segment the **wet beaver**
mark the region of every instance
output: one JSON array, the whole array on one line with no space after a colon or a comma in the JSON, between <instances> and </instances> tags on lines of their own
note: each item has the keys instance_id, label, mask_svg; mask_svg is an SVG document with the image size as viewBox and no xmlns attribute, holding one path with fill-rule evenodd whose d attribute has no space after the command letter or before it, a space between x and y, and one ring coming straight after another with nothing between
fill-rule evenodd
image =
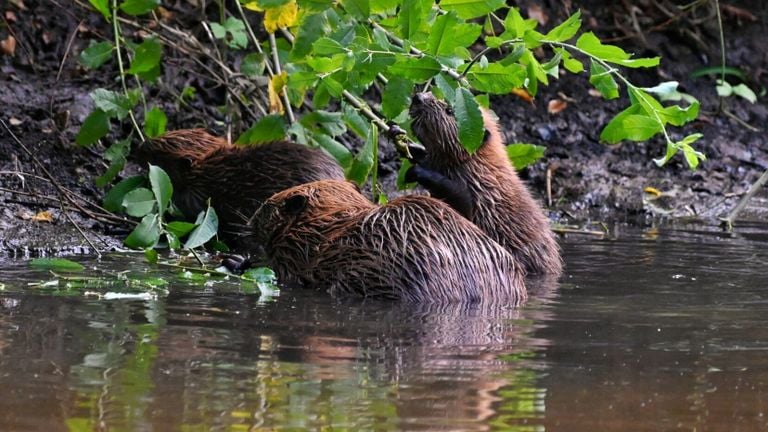
<instances>
[{"instance_id":1,"label":"wet beaver","mask_svg":"<svg viewBox=\"0 0 768 432\"><path fill-rule=\"evenodd\" d=\"M213 136L201 129L173 131L147 142L138 148L137 155L139 160L160 166L168 173L174 187L173 201L187 218L194 218L200 211L205 209L209 198L218 215L222 233L240 234L240 228L264 201L275 193L293 186L321 179L344 179L343 171L336 161L321 150L286 141L277 141L260 145L242 146L228 144L224 139Z\"/></svg>"},{"instance_id":2,"label":"wet beaver","mask_svg":"<svg viewBox=\"0 0 768 432\"><path fill-rule=\"evenodd\" d=\"M469 154L459 141L457 123L449 106L428 93L419 93L413 97L410 112L413 119L412 130L426 150L408 174L408 178L424 185L433 195L444 200L453 206L512 254L529 273L559 275L562 269L562 263L557 242L541 207L534 199L515 171L508 158L497 123L487 112L483 112L486 131L483 144L475 154Z\"/></svg>"},{"instance_id":3,"label":"wet beaver","mask_svg":"<svg viewBox=\"0 0 768 432\"><path fill-rule=\"evenodd\" d=\"M400 299L415 302L499 301L515 304L525 298L524 272L512 256L476 227L444 203L433 198L421 196L400 197L383 206L373 204L361 194L355 185L346 181L324 180L294 187L276 194L268 200L251 221L265 236L260 242L265 245L268 260L282 281L326 290L335 295L354 295Z\"/></svg>"}]
</instances>

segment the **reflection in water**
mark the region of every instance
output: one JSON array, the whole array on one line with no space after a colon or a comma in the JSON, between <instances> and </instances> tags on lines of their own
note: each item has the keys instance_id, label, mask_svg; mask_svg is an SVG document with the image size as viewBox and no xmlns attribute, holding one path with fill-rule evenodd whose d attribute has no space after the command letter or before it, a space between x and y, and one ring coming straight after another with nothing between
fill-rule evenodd
<instances>
[{"instance_id":1,"label":"reflection in water","mask_svg":"<svg viewBox=\"0 0 768 432\"><path fill-rule=\"evenodd\" d=\"M270 429L431 430L719 430L766 430L768 425L768 293L762 265L766 262L765 237L754 232L735 238L692 231L661 231L618 236L616 240L568 239L564 245L567 268L560 284L542 280L531 287L532 298L520 309L497 306L416 306L390 302L335 300L320 292L286 291L272 303L222 289L214 293L181 282L172 287L170 296L154 301L103 301L80 297L59 297L26 288L26 282L45 276L30 273L21 262L0 270L6 289L0 297L0 430L87 430ZM98 264L121 269L127 265L123 257Z\"/></svg>"}]
</instances>

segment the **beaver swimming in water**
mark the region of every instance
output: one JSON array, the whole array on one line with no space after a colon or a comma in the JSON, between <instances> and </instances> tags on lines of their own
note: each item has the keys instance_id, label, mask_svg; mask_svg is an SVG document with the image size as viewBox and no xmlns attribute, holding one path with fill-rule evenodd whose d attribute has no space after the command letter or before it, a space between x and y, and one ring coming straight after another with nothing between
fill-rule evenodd
<instances>
[{"instance_id":1,"label":"beaver swimming in water","mask_svg":"<svg viewBox=\"0 0 768 432\"><path fill-rule=\"evenodd\" d=\"M426 153L415 159L416 163L408 173L408 179L418 181L433 194L455 207L489 236L495 240L515 257L529 273L559 275L562 270L562 262L556 240L541 206L537 203L518 176L508 158L498 125L488 112L483 112L486 131L483 144L474 154L470 154L459 141L457 124L450 106L429 93L418 93L413 97L410 111L413 121L411 127L416 137L425 147Z\"/></svg>"},{"instance_id":2,"label":"beaver swimming in water","mask_svg":"<svg viewBox=\"0 0 768 432\"><path fill-rule=\"evenodd\" d=\"M264 237L258 242L264 245L268 261L282 282L326 290L335 295L353 295L399 299L415 302L500 301L514 304L525 298L524 272L509 253L446 204L433 198L421 196L400 197L382 206L372 204L350 181L324 180L293 187L278 193L269 198L250 222Z\"/></svg>"},{"instance_id":3,"label":"beaver swimming in water","mask_svg":"<svg viewBox=\"0 0 768 432\"><path fill-rule=\"evenodd\" d=\"M187 218L194 218L200 211L205 210L209 197L219 219L220 233L242 234L240 229L264 201L276 192L301 184L322 179L344 179L344 172L335 160L321 150L286 141L278 141L257 145L247 146L231 145L222 138L211 135L201 129L189 129L170 132L146 142L137 149L137 158L141 161L160 166L168 173L174 187L173 202Z\"/></svg>"}]
</instances>

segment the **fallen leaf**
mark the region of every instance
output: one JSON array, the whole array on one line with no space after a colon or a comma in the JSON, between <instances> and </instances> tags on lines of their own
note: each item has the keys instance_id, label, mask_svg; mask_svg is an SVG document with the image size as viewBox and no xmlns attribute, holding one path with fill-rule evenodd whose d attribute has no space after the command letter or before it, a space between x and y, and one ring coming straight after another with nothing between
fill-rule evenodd
<instances>
[{"instance_id":1,"label":"fallen leaf","mask_svg":"<svg viewBox=\"0 0 768 432\"><path fill-rule=\"evenodd\" d=\"M44 43L47 45L48 45L51 43L52 39L50 32L46 31L45 30L42 34L42 38Z\"/></svg>"},{"instance_id":2,"label":"fallen leaf","mask_svg":"<svg viewBox=\"0 0 768 432\"><path fill-rule=\"evenodd\" d=\"M525 101L530 103L533 104L533 98L527 90L523 88L517 88L512 90L513 95L514 94Z\"/></svg>"},{"instance_id":3,"label":"fallen leaf","mask_svg":"<svg viewBox=\"0 0 768 432\"><path fill-rule=\"evenodd\" d=\"M174 16L172 12L165 8L161 6L156 9L156 10L162 21L168 22L172 21L172 20Z\"/></svg>"},{"instance_id":4,"label":"fallen leaf","mask_svg":"<svg viewBox=\"0 0 768 432\"><path fill-rule=\"evenodd\" d=\"M645 193L651 194L657 196L663 195L662 194L662 192L657 189L653 187L645 187L644 190Z\"/></svg>"},{"instance_id":5,"label":"fallen leaf","mask_svg":"<svg viewBox=\"0 0 768 432\"><path fill-rule=\"evenodd\" d=\"M591 88L588 90L588 94L591 96L601 98L602 96L600 92L597 89Z\"/></svg>"},{"instance_id":6,"label":"fallen leaf","mask_svg":"<svg viewBox=\"0 0 768 432\"><path fill-rule=\"evenodd\" d=\"M742 19L753 22L759 20L756 16L747 10L745 9L728 4L724 4L720 6L724 13L735 17L738 19Z\"/></svg>"},{"instance_id":7,"label":"fallen leaf","mask_svg":"<svg viewBox=\"0 0 768 432\"><path fill-rule=\"evenodd\" d=\"M53 221L53 216L51 212L49 211L42 211L33 216L32 216L31 220L33 221L40 222L47 222L52 223Z\"/></svg>"},{"instance_id":8,"label":"fallen leaf","mask_svg":"<svg viewBox=\"0 0 768 432\"><path fill-rule=\"evenodd\" d=\"M541 25L546 25L549 19L548 15L544 12L540 6L536 5L531 5L533 6L529 6L527 10L529 18L534 19Z\"/></svg>"},{"instance_id":9,"label":"fallen leaf","mask_svg":"<svg viewBox=\"0 0 768 432\"><path fill-rule=\"evenodd\" d=\"M17 17L15 13L13 11L9 10L5 12L5 17L8 22L13 23L17 22Z\"/></svg>"},{"instance_id":10,"label":"fallen leaf","mask_svg":"<svg viewBox=\"0 0 768 432\"><path fill-rule=\"evenodd\" d=\"M11 117L9 120L10 125L13 126L18 126L24 123L23 122L23 121L14 117Z\"/></svg>"},{"instance_id":11,"label":"fallen leaf","mask_svg":"<svg viewBox=\"0 0 768 432\"><path fill-rule=\"evenodd\" d=\"M564 110L568 105L569 104L565 101L560 99L553 99L549 101L548 106L548 112L551 114L557 114Z\"/></svg>"},{"instance_id":12,"label":"fallen leaf","mask_svg":"<svg viewBox=\"0 0 768 432\"><path fill-rule=\"evenodd\" d=\"M22 11L27 10L26 6L24 4L23 0L9 0L11 4L15 5L18 9Z\"/></svg>"},{"instance_id":13,"label":"fallen leaf","mask_svg":"<svg viewBox=\"0 0 768 432\"><path fill-rule=\"evenodd\" d=\"M4 40L0 40L0 53L5 54L3 55L13 56L15 52L16 46L16 39L12 36L8 36L8 38Z\"/></svg>"},{"instance_id":14,"label":"fallen leaf","mask_svg":"<svg viewBox=\"0 0 768 432\"><path fill-rule=\"evenodd\" d=\"M268 33L274 33L278 28L287 27L292 27L297 22L298 12L298 6L295 1L291 1L281 6L266 8L264 19L264 26Z\"/></svg>"},{"instance_id":15,"label":"fallen leaf","mask_svg":"<svg viewBox=\"0 0 768 432\"><path fill-rule=\"evenodd\" d=\"M558 96L566 102L575 103L577 102L574 98L570 97L561 91L560 91L556 93L558 94Z\"/></svg>"}]
</instances>

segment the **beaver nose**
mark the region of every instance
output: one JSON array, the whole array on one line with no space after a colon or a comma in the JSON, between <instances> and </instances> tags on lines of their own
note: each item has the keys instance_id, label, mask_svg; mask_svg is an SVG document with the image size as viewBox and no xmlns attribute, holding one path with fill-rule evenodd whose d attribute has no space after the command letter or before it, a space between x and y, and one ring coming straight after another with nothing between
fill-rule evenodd
<instances>
[{"instance_id":1,"label":"beaver nose","mask_svg":"<svg viewBox=\"0 0 768 432\"><path fill-rule=\"evenodd\" d=\"M423 104L425 103L432 98L432 97L431 93L425 92L419 92L421 93L416 93L413 98L412 102L416 104Z\"/></svg>"}]
</instances>

